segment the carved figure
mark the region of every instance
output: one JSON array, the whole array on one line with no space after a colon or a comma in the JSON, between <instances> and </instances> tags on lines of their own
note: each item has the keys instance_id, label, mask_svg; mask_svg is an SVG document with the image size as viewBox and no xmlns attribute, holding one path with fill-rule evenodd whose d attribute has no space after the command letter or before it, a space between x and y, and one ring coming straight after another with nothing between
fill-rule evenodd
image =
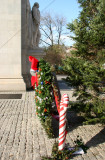
<instances>
[{"instance_id":1,"label":"carved figure","mask_svg":"<svg viewBox=\"0 0 105 160\"><path fill-rule=\"evenodd\" d=\"M33 21L32 16L31 9L30 5L29 0L27 0L27 6L26 11L27 25L26 23L27 27L27 33L26 31L27 35L26 34L27 43L28 47L32 47L32 42L33 44L32 40L33 42L32 38L33 40Z\"/></svg>"},{"instance_id":2,"label":"carved figure","mask_svg":"<svg viewBox=\"0 0 105 160\"><path fill-rule=\"evenodd\" d=\"M33 45L32 43L33 47L35 47L33 46L38 47L41 34L40 33L39 27L40 23L40 16L39 5L36 1L36 3L34 3L34 5L32 9L32 13L33 23Z\"/></svg>"}]
</instances>

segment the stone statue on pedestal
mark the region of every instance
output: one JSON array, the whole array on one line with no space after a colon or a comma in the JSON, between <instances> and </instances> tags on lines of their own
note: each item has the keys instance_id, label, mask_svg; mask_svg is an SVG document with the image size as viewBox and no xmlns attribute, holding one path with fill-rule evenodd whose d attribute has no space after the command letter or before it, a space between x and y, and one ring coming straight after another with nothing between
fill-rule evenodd
<instances>
[{"instance_id":1,"label":"stone statue on pedestal","mask_svg":"<svg viewBox=\"0 0 105 160\"><path fill-rule=\"evenodd\" d=\"M23 22L24 20L23 26L26 26L24 30L23 31L24 44L23 48L25 48L23 54L25 58L23 59L24 73L23 71L24 77L24 79L26 83L28 89L29 88L31 87L31 83L29 82L31 82L30 67L31 67L28 59L29 59L30 56L35 58L39 60L39 59L44 57L46 55L43 50L43 49L39 47L39 43L41 35L40 32L39 28L40 24L40 16L39 5L36 1L33 6L31 11L31 8L29 0L24 0L24 3L23 0L22 1L24 5L25 2L25 7L24 7L25 9L23 13L25 12L25 19L23 15ZM25 67L25 62L24 60L26 57L26 65ZM31 81L34 82L34 80ZM32 69L31 70L32 72Z\"/></svg>"}]
</instances>

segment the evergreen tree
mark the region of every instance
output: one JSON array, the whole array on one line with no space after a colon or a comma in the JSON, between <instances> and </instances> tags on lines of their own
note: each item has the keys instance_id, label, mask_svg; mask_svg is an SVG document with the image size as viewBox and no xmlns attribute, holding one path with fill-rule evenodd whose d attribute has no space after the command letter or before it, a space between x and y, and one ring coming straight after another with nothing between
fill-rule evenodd
<instances>
[{"instance_id":1,"label":"evergreen tree","mask_svg":"<svg viewBox=\"0 0 105 160\"><path fill-rule=\"evenodd\" d=\"M99 121L101 118L103 122L104 121L102 117L104 116L105 110L105 106L104 99L100 99L102 92L104 89L103 84L104 86L105 75L105 71L103 67L103 65L105 62L105 12L104 1L102 0L78 0L82 9L78 18L71 23L68 24L68 29L75 34L75 36L71 38L76 41L75 46L76 50L72 52L72 56L71 58L67 57L65 61L64 60L65 67L64 67L69 76L67 78L68 83L76 88L74 95L78 97L79 103L77 108L79 108L79 111L82 111L89 114L86 115L91 116L91 112L95 112L94 113L96 119L98 117L97 121ZM103 101L103 103L99 103L99 101ZM98 108L96 110L95 106ZM96 105L97 103L100 105ZM101 111L101 114L97 114L100 113Z\"/></svg>"},{"instance_id":2,"label":"evergreen tree","mask_svg":"<svg viewBox=\"0 0 105 160\"><path fill-rule=\"evenodd\" d=\"M104 5L103 0L93 0L95 1L89 0L78 0L79 3L82 8L82 10L78 19L74 20L73 23L68 24L68 30L69 28L71 32L74 32L75 36L76 37L72 37L76 42L75 46L77 50L76 53L77 55L90 60L96 58L98 59L100 53L101 54L103 55L104 54L99 52L102 51L105 49L105 9Z\"/></svg>"}]
</instances>

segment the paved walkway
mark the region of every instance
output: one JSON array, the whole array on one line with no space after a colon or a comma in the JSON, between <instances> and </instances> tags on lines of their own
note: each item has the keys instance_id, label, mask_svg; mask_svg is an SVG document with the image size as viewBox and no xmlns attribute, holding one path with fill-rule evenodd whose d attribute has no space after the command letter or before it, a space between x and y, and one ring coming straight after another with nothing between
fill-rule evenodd
<instances>
[{"instance_id":1,"label":"paved walkway","mask_svg":"<svg viewBox=\"0 0 105 160\"><path fill-rule=\"evenodd\" d=\"M35 114L34 91L29 91L31 92L21 92L22 96L22 99L0 99L0 160L41 160L41 156L47 155L51 155L51 152L53 144L55 140L53 139L48 139L46 134L41 125L39 120L36 116ZM71 146L74 146L73 142L78 134L82 138L85 144L86 144L90 147L88 150L87 154L82 155L74 157L73 159L76 160L105 160L105 128L99 124L95 125L87 125L85 126L78 123L78 116L74 121L75 123L72 127L72 123L71 120L73 121L74 113L70 113L69 116L70 114L69 124L71 123L71 127L69 126L69 132L67 135L66 141L70 143ZM71 97L73 91L72 89L67 87L61 80L61 76L58 76L58 79L61 90L62 95L63 93L64 92L69 93L71 101L72 100L76 100Z\"/></svg>"}]
</instances>

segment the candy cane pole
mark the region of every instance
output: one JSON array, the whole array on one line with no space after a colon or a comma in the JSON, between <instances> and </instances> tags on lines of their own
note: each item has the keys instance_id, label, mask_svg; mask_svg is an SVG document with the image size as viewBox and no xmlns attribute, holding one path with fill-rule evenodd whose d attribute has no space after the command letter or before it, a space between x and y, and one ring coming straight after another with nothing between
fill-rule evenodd
<instances>
[{"instance_id":1,"label":"candy cane pole","mask_svg":"<svg viewBox=\"0 0 105 160\"><path fill-rule=\"evenodd\" d=\"M59 147L58 145L59 150L63 150L65 146L66 132L67 134L66 127L66 113L69 101L69 98L67 94L64 94L62 97L60 104L60 108L59 119Z\"/></svg>"}]
</instances>

